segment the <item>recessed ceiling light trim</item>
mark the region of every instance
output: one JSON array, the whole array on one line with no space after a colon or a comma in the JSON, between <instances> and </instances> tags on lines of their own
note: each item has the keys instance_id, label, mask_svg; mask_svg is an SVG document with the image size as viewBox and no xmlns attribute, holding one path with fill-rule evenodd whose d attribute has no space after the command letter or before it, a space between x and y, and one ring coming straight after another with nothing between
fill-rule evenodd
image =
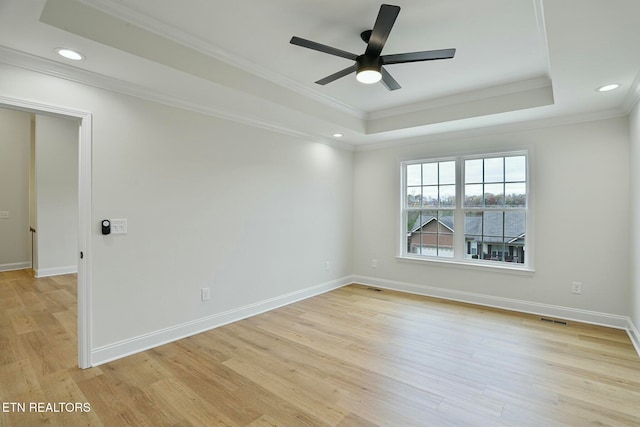
<instances>
[{"instance_id":1,"label":"recessed ceiling light trim","mask_svg":"<svg viewBox=\"0 0 640 427\"><path fill-rule=\"evenodd\" d=\"M598 92L605 92L609 91L614 90L620 87L620 84L614 83L613 84L609 84L602 86L598 88L597 89Z\"/></svg>"},{"instance_id":2,"label":"recessed ceiling light trim","mask_svg":"<svg viewBox=\"0 0 640 427\"><path fill-rule=\"evenodd\" d=\"M56 53L61 56L67 59L78 61L85 59L85 56L81 53L75 50L67 48L62 48L60 47L55 49Z\"/></svg>"}]
</instances>

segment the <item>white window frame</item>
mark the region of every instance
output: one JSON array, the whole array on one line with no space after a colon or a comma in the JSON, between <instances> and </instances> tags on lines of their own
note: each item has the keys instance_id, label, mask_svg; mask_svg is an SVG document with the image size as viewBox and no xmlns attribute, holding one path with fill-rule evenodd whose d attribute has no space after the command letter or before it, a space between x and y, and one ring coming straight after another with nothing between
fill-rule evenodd
<instances>
[{"instance_id":1,"label":"white window frame","mask_svg":"<svg viewBox=\"0 0 640 427\"><path fill-rule=\"evenodd\" d=\"M533 185L532 148L506 151L492 152L482 152L442 157L438 157L410 160L400 162L400 196L400 217L397 259L401 261L424 263L433 263L452 264L474 268L500 270L534 272L534 196ZM465 258L465 210L472 210L464 208L464 166L466 160L500 157L519 156L523 155L526 159L526 193L527 197L526 208L520 210L526 211L525 254L524 263L515 263ZM453 160L456 164L456 204L454 212L454 258L449 258L409 253L407 248L408 240L407 226L408 212L413 209L407 208L407 180L406 171L408 165L436 162L449 161ZM422 208L422 210L429 210L429 208Z\"/></svg>"}]
</instances>

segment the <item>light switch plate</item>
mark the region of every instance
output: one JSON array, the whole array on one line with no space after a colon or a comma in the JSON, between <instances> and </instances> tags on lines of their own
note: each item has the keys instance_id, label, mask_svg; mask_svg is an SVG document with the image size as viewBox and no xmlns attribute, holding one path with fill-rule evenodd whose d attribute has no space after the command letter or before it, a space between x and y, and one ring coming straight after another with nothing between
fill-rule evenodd
<instances>
[{"instance_id":1,"label":"light switch plate","mask_svg":"<svg viewBox=\"0 0 640 427\"><path fill-rule=\"evenodd\" d=\"M112 219L111 222L111 234L127 234L127 220L125 219Z\"/></svg>"}]
</instances>

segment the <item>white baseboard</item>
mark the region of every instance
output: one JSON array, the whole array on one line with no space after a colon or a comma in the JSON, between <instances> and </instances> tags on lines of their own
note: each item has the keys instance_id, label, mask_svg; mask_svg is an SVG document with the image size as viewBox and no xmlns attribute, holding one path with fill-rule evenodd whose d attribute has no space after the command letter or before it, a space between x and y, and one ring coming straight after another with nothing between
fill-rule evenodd
<instances>
[{"instance_id":1,"label":"white baseboard","mask_svg":"<svg viewBox=\"0 0 640 427\"><path fill-rule=\"evenodd\" d=\"M9 271L21 270L24 269L31 268L31 262L21 262L17 263L0 264L0 272Z\"/></svg>"},{"instance_id":2,"label":"white baseboard","mask_svg":"<svg viewBox=\"0 0 640 427\"><path fill-rule=\"evenodd\" d=\"M60 275L69 274L73 274L78 272L77 264L73 266L69 266L49 268L39 269L41 268L35 270L35 277L40 278Z\"/></svg>"},{"instance_id":3,"label":"white baseboard","mask_svg":"<svg viewBox=\"0 0 640 427\"><path fill-rule=\"evenodd\" d=\"M630 321L625 316L552 305L469 292L408 283L355 275L353 279L355 283L387 289L427 296L463 302L503 309L563 319L627 330Z\"/></svg>"},{"instance_id":4,"label":"white baseboard","mask_svg":"<svg viewBox=\"0 0 640 427\"><path fill-rule=\"evenodd\" d=\"M280 296L216 314L185 323L93 349L91 355L91 366L96 366L130 355L212 329L299 301L345 286L353 282L352 276L345 277Z\"/></svg>"},{"instance_id":5,"label":"white baseboard","mask_svg":"<svg viewBox=\"0 0 640 427\"><path fill-rule=\"evenodd\" d=\"M354 283L415 294L451 300L551 317L616 328L626 330L640 357L640 333L629 317L604 313L500 297L388 280L356 275L348 276L284 295L202 318L196 320L93 349L91 353L91 366L96 366L212 329L299 301Z\"/></svg>"},{"instance_id":6,"label":"white baseboard","mask_svg":"<svg viewBox=\"0 0 640 427\"><path fill-rule=\"evenodd\" d=\"M640 332L636 326L631 319L632 318L627 318L627 327L626 329L631 341L633 344L638 354L639 357L640 355Z\"/></svg>"}]
</instances>

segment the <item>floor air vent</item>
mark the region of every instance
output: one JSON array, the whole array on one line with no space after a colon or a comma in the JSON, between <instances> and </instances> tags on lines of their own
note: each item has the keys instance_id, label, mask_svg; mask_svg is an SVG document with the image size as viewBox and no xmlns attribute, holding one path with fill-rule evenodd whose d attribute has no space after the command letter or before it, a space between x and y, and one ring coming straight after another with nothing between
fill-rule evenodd
<instances>
[{"instance_id":1,"label":"floor air vent","mask_svg":"<svg viewBox=\"0 0 640 427\"><path fill-rule=\"evenodd\" d=\"M560 320L552 319L541 317L540 320L544 322L550 323L564 325L562 326L567 326L568 324L568 322Z\"/></svg>"}]
</instances>

